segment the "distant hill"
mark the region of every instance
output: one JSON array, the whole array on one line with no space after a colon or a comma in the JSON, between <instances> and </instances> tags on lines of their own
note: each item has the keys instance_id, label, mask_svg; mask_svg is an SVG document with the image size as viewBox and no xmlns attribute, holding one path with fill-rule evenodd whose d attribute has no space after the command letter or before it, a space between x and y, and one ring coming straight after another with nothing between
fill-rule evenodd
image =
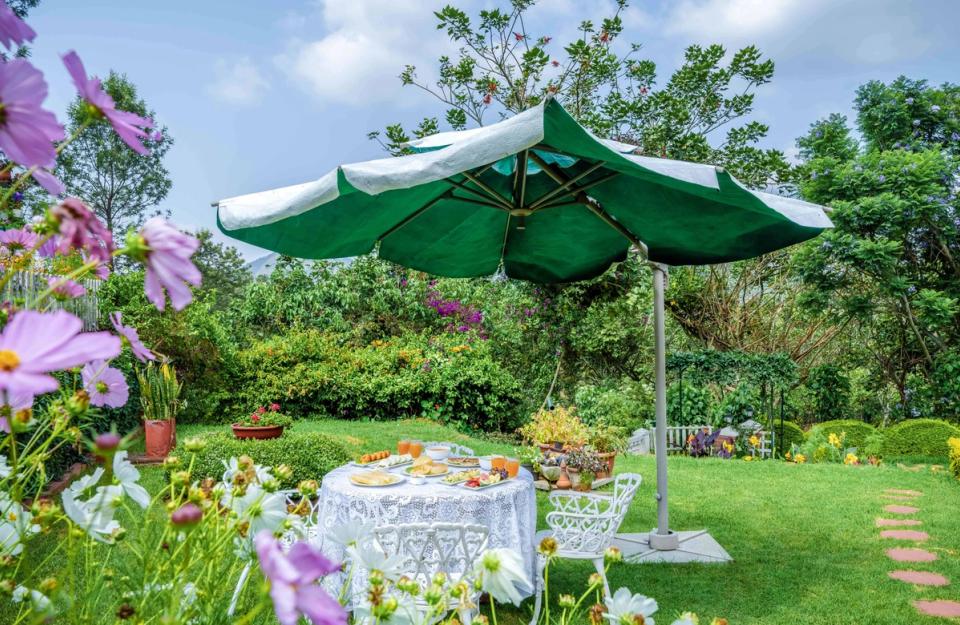
<instances>
[{"instance_id":1,"label":"distant hill","mask_svg":"<svg viewBox=\"0 0 960 625\"><path fill-rule=\"evenodd\" d=\"M273 271L280 255L276 253L269 253L254 260L247 264L247 268L255 279L262 276L268 277ZM345 267L352 265L354 257L344 257L346 258L331 259L330 263L337 263ZM308 265L313 261L306 261Z\"/></svg>"}]
</instances>

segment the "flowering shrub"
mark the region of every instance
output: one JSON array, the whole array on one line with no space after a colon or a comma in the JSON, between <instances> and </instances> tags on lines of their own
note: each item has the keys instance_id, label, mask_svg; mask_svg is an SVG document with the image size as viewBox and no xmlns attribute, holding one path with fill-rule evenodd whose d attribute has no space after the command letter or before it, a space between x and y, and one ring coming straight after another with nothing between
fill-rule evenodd
<instances>
[{"instance_id":1,"label":"flowering shrub","mask_svg":"<svg viewBox=\"0 0 960 625\"><path fill-rule=\"evenodd\" d=\"M582 445L588 440L589 434L587 428L579 418L573 408L568 409L560 404L551 410L545 409L538 410L533 416L529 422L518 430L525 440L536 443L547 444L559 443L575 447Z\"/></svg>"},{"instance_id":2,"label":"flowering shrub","mask_svg":"<svg viewBox=\"0 0 960 625\"><path fill-rule=\"evenodd\" d=\"M457 299L449 300L443 299L436 287L436 281L432 281L429 286L426 303L429 307L434 309L441 318L447 320L446 331L464 333L473 331L477 333L478 337L485 340L487 336L483 326L483 313L474 307Z\"/></svg>"},{"instance_id":3,"label":"flowering shrub","mask_svg":"<svg viewBox=\"0 0 960 625\"><path fill-rule=\"evenodd\" d=\"M789 452L785 455L785 459L797 463L811 462L815 463L830 462L851 465L860 464L857 448L849 446L846 441L846 433L842 431L838 434L834 432L827 433L822 430L812 430L804 443L800 445L794 444Z\"/></svg>"},{"instance_id":4,"label":"flowering shrub","mask_svg":"<svg viewBox=\"0 0 960 625\"><path fill-rule=\"evenodd\" d=\"M292 424L292 419L288 416L280 413L280 405L274 402L267 406L261 405L252 413L244 415L234 422L234 425L249 427L273 427L278 426L287 427Z\"/></svg>"}]
</instances>

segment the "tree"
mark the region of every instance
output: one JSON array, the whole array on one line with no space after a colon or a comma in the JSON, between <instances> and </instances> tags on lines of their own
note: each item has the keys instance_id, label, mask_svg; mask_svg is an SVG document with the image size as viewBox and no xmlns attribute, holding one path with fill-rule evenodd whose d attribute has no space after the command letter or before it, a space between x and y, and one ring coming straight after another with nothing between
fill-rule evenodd
<instances>
[{"instance_id":1,"label":"tree","mask_svg":"<svg viewBox=\"0 0 960 625\"><path fill-rule=\"evenodd\" d=\"M799 273L807 287L804 296L810 306L856 322L859 344L888 382L900 393L902 415L940 409L941 392L928 382L938 369L951 366L960 336L960 202L957 197L960 144L960 90L956 85L929 86L926 82L900 77L888 85L874 81L862 86L856 94L857 126L864 144L856 150L843 117L835 116L813 123L808 134L797 141L805 161L799 169L799 189L805 199L833 206L831 217L836 227L803 247L796 257Z\"/></svg>"},{"instance_id":2,"label":"tree","mask_svg":"<svg viewBox=\"0 0 960 625\"><path fill-rule=\"evenodd\" d=\"M640 44L615 45L624 30L620 14L627 6L626 0L618 0L613 14L597 21L581 21L579 37L558 49L551 36L538 32L527 14L534 0L512 0L509 10L481 10L476 23L461 9L449 5L436 13L439 28L460 48L456 58L444 55L438 59L438 79L433 85L418 78L416 66L407 65L399 76L403 84L418 87L438 99L446 108L445 122L455 130L517 113L540 103L548 96L557 98L575 119L601 136L636 144L640 153L724 165L749 185L757 187L786 182L790 171L781 151L756 148L769 127L754 121L733 128L729 125L752 112L756 88L772 80L774 64L751 45L735 52L728 59L722 45L691 46L686 50L683 64L660 89L656 85L656 65L651 61L637 58ZM385 133L369 133L393 154L402 153L410 135L398 124L388 126ZM411 134L418 137L438 130L437 117L426 117ZM723 127L730 128L721 140L709 141Z\"/></svg>"},{"instance_id":3,"label":"tree","mask_svg":"<svg viewBox=\"0 0 960 625\"><path fill-rule=\"evenodd\" d=\"M235 247L216 242L211 231L206 229L201 229L193 234L200 241L200 245L192 259L202 274L202 289L215 292L213 303L215 309L224 310L237 298L242 295L246 286L252 281L252 276L243 257Z\"/></svg>"},{"instance_id":4,"label":"tree","mask_svg":"<svg viewBox=\"0 0 960 625\"><path fill-rule=\"evenodd\" d=\"M56 172L70 193L84 200L104 222L116 238L121 238L127 230L138 228L150 213L167 195L173 184L162 161L173 142L165 127L158 128L143 144L150 150L148 155L137 154L128 147L111 128L106 119L100 118L83 131L63 152ZM154 113L138 95L136 88L125 76L112 72L103 83L104 89L114 100L118 108L154 119ZM84 102L79 97L68 108L68 137L76 132L85 124L90 123ZM162 214L160 210L152 214Z\"/></svg>"}]
</instances>

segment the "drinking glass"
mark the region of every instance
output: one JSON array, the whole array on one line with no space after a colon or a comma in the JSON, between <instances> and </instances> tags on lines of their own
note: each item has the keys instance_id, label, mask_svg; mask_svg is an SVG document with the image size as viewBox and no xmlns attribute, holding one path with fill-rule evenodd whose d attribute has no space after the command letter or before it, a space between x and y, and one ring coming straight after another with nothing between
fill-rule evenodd
<instances>
[{"instance_id":1,"label":"drinking glass","mask_svg":"<svg viewBox=\"0 0 960 625\"><path fill-rule=\"evenodd\" d=\"M398 455L403 455L409 453L411 441L407 440L400 440L397 444Z\"/></svg>"},{"instance_id":2,"label":"drinking glass","mask_svg":"<svg viewBox=\"0 0 960 625\"><path fill-rule=\"evenodd\" d=\"M409 449L408 451L414 459L418 458L421 454L423 450L422 443L421 441L409 441Z\"/></svg>"},{"instance_id":3,"label":"drinking glass","mask_svg":"<svg viewBox=\"0 0 960 625\"><path fill-rule=\"evenodd\" d=\"M497 470L504 469L506 464L506 458L502 456L494 456L491 460L491 466L493 470Z\"/></svg>"},{"instance_id":4,"label":"drinking glass","mask_svg":"<svg viewBox=\"0 0 960 625\"><path fill-rule=\"evenodd\" d=\"M519 472L520 466L519 460L516 458L507 458L505 467L508 473L508 477L512 478L517 476Z\"/></svg>"}]
</instances>

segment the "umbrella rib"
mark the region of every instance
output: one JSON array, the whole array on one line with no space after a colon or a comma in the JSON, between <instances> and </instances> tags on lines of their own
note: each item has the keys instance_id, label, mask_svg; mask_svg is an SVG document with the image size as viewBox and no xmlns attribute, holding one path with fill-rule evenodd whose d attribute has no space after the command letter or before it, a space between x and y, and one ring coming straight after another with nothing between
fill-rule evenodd
<instances>
[{"instance_id":1,"label":"umbrella rib","mask_svg":"<svg viewBox=\"0 0 960 625\"><path fill-rule=\"evenodd\" d=\"M464 191L479 197L485 200L491 200L495 203L494 206L503 210L511 211L512 207L507 203L505 203L501 197L495 193L491 195L486 193L482 193L458 181L456 181L451 178L446 178L447 182Z\"/></svg>"},{"instance_id":2,"label":"umbrella rib","mask_svg":"<svg viewBox=\"0 0 960 625\"><path fill-rule=\"evenodd\" d=\"M533 202L529 207L532 211L565 191L569 190L574 184L590 174L604 166L604 163L597 163L586 170L575 176L551 191L542 196ZM575 196L575 190L568 191Z\"/></svg>"},{"instance_id":3,"label":"umbrella rib","mask_svg":"<svg viewBox=\"0 0 960 625\"><path fill-rule=\"evenodd\" d=\"M461 174L486 193L493 199L504 206L507 210L511 210L513 207L510 202L469 171L463 171Z\"/></svg>"},{"instance_id":4,"label":"umbrella rib","mask_svg":"<svg viewBox=\"0 0 960 625\"><path fill-rule=\"evenodd\" d=\"M611 172L577 187L562 189L556 189L550 194L552 197L545 197L538 200L530 208L533 210L549 207L543 205L548 201L559 195L564 196L568 195L574 198L579 194L608 181L620 175L619 172ZM572 178L571 183L575 180Z\"/></svg>"},{"instance_id":5,"label":"umbrella rib","mask_svg":"<svg viewBox=\"0 0 960 625\"><path fill-rule=\"evenodd\" d=\"M583 191L579 191L576 196L576 201L584 206L625 238L638 249L645 259L649 258L647 245L627 228L606 212L598 202L589 196ZM567 177L542 159L533 151L530 156L548 175L562 185L567 182Z\"/></svg>"},{"instance_id":6,"label":"umbrella rib","mask_svg":"<svg viewBox=\"0 0 960 625\"><path fill-rule=\"evenodd\" d=\"M382 243L384 239L405 226L441 200L453 197L453 189L448 189L442 194L427 203L391 227L385 232L377 238L377 241Z\"/></svg>"}]
</instances>

